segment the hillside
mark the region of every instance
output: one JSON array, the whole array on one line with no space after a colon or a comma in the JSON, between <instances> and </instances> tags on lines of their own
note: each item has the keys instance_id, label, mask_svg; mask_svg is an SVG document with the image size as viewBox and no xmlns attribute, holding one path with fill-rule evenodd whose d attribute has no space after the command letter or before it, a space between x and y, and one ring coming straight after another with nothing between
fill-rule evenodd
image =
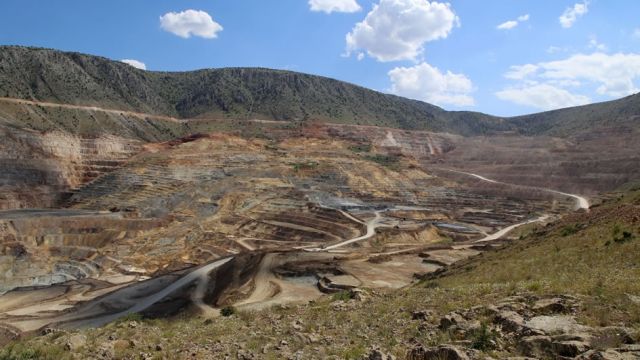
<instances>
[{"instance_id":1,"label":"hillside","mask_svg":"<svg viewBox=\"0 0 640 360\"><path fill-rule=\"evenodd\" d=\"M44 49L5 46L0 48L0 96L38 101L90 106L185 118L199 117L245 119L257 118L292 121L309 120L427 130L469 135L510 129L501 119L484 114L469 112L448 112L430 104L381 93L332 79L287 71L252 68L211 69L176 73L143 71L120 62L94 56Z\"/></svg>"},{"instance_id":2,"label":"hillside","mask_svg":"<svg viewBox=\"0 0 640 360\"><path fill-rule=\"evenodd\" d=\"M621 99L605 102L570 108L516 117L509 119L510 123L514 125L523 135L536 135L567 136L587 130L600 130L611 128L625 132L638 130L640 123L640 94L635 94Z\"/></svg>"}]
</instances>

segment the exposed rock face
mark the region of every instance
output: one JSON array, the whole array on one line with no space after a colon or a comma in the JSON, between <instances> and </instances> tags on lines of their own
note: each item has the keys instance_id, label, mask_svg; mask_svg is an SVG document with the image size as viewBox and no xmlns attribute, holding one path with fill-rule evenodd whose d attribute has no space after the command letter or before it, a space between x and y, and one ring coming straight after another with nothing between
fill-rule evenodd
<instances>
[{"instance_id":1,"label":"exposed rock face","mask_svg":"<svg viewBox=\"0 0 640 360\"><path fill-rule=\"evenodd\" d=\"M637 335L633 330L620 327L610 327L594 328L579 324L571 314L580 302L576 299L568 296L538 298L534 296L515 296L503 300L492 306L476 308L450 313L441 319L439 329L445 330L459 338L475 339L471 346L491 348L495 350L507 350L518 353L528 358L587 359L635 359L637 349L634 344ZM477 319L489 316L491 323L487 325L482 343L478 343L478 327L472 325ZM597 348L610 348L603 350L591 350ZM417 353L426 351L418 349Z\"/></svg>"},{"instance_id":2,"label":"exposed rock face","mask_svg":"<svg viewBox=\"0 0 640 360\"><path fill-rule=\"evenodd\" d=\"M67 192L72 191L106 173L121 166L132 156L142 150L140 141L110 136L104 136L96 138L82 138L61 132L40 133L9 128L0 125L0 136L3 140L0 146L0 165L3 170L0 174L0 210L39 207L53 207L60 203Z\"/></svg>"},{"instance_id":3,"label":"exposed rock face","mask_svg":"<svg viewBox=\"0 0 640 360\"><path fill-rule=\"evenodd\" d=\"M426 348L423 346L419 345L408 352L406 359L410 360L468 360L469 358L466 353L459 349L453 346L442 346L431 348Z\"/></svg>"}]
</instances>

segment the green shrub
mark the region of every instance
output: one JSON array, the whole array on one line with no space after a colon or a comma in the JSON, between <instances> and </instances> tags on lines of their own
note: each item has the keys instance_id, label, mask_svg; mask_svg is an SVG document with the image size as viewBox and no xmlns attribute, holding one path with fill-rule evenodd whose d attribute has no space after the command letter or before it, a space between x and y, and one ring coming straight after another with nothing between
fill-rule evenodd
<instances>
[{"instance_id":1,"label":"green shrub","mask_svg":"<svg viewBox=\"0 0 640 360\"><path fill-rule=\"evenodd\" d=\"M344 290L333 294L332 298L334 302L335 301L347 301L352 299L352 295L350 291Z\"/></svg>"},{"instance_id":2,"label":"green shrub","mask_svg":"<svg viewBox=\"0 0 640 360\"><path fill-rule=\"evenodd\" d=\"M560 234L563 237L569 236L574 234L578 232L578 229L576 225L569 225L565 226L561 229Z\"/></svg>"},{"instance_id":3,"label":"green shrub","mask_svg":"<svg viewBox=\"0 0 640 360\"><path fill-rule=\"evenodd\" d=\"M472 339L472 348L483 351L490 350L494 348L495 344L496 335L495 331L490 331L486 323L482 323L480 328L476 330L473 334Z\"/></svg>"},{"instance_id":4,"label":"green shrub","mask_svg":"<svg viewBox=\"0 0 640 360\"><path fill-rule=\"evenodd\" d=\"M225 317L228 317L233 315L237 313L237 311L235 307L231 306L227 306L221 309L221 315Z\"/></svg>"},{"instance_id":5,"label":"green shrub","mask_svg":"<svg viewBox=\"0 0 640 360\"><path fill-rule=\"evenodd\" d=\"M368 153L371 151L372 147L372 145L370 144L359 144L351 146L349 148L352 152L359 153Z\"/></svg>"},{"instance_id":6,"label":"green shrub","mask_svg":"<svg viewBox=\"0 0 640 360\"><path fill-rule=\"evenodd\" d=\"M625 243L632 240L634 237L633 233L627 230L625 230L618 224L614 225L614 226L612 230L613 240L616 243Z\"/></svg>"},{"instance_id":7,"label":"green shrub","mask_svg":"<svg viewBox=\"0 0 640 360\"><path fill-rule=\"evenodd\" d=\"M365 159L374 162L391 169L395 169L399 168L399 156L395 155L388 155L376 154L374 155L369 155L365 156Z\"/></svg>"},{"instance_id":8,"label":"green shrub","mask_svg":"<svg viewBox=\"0 0 640 360\"><path fill-rule=\"evenodd\" d=\"M316 169L319 165L319 163L314 161L307 161L309 162L296 163L292 164L292 169L296 172L304 170L312 170Z\"/></svg>"},{"instance_id":9,"label":"green shrub","mask_svg":"<svg viewBox=\"0 0 640 360\"><path fill-rule=\"evenodd\" d=\"M68 352L65 352L61 345L53 344L48 344L45 346L32 347L21 343L14 343L6 346L0 350L0 360L37 360L70 359L72 355Z\"/></svg>"}]
</instances>

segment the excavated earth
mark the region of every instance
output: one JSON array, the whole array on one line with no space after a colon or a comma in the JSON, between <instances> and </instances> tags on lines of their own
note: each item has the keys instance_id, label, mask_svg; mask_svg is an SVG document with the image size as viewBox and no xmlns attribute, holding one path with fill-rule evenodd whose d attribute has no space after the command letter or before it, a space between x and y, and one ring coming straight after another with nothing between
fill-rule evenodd
<instances>
[{"instance_id":1,"label":"excavated earth","mask_svg":"<svg viewBox=\"0 0 640 360\"><path fill-rule=\"evenodd\" d=\"M176 137L151 129L139 113L127 123L117 122L99 135L71 134L63 129L43 132L16 128L11 122L0 123L0 164L0 294L0 342L48 327L80 328L101 325L136 311L152 317L166 316L189 308L211 317L226 305L255 309L283 303L303 303L329 293L360 288L399 288L411 283L415 277L432 272L501 244L505 239L476 243L503 228L538 218L550 219L575 209L573 198L514 186L480 184L447 171L451 168L463 168L460 144L473 141L452 135L349 125L314 124L299 128L274 122L247 121L242 131L219 131ZM76 109L77 116L125 116ZM19 111L43 112L34 105L21 105ZM501 177L523 185L532 185L517 178ZM211 131L211 125L190 125ZM479 164L472 169L479 172L487 166ZM113 130L128 125L127 131Z\"/></svg>"}]
</instances>

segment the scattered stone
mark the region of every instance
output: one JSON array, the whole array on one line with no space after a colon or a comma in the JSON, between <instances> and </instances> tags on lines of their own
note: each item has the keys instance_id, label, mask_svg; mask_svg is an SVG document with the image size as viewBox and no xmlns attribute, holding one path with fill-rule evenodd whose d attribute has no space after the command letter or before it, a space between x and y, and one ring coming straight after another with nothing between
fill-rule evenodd
<instances>
[{"instance_id":1,"label":"scattered stone","mask_svg":"<svg viewBox=\"0 0 640 360\"><path fill-rule=\"evenodd\" d=\"M631 294L627 294L627 296L631 302L633 302L635 304L640 305L640 296L633 295Z\"/></svg>"},{"instance_id":2,"label":"scattered stone","mask_svg":"<svg viewBox=\"0 0 640 360\"><path fill-rule=\"evenodd\" d=\"M578 324L572 316L563 316L540 316L534 317L525 323L525 326L534 329L542 331L548 334L557 333L583 333L592 329Z\"/></svg>"},{"instance_id":3,"label":"scattered stone","mask_svg":"<svg viewBox=\"0 0 640 360\"><path fill-rule=\"evenodd\" d=\"M86 336L85 336L81 334L72 334L68 339L64 346L65 350L70 351L76 351L85 346L87 341Z\"/></svg>"},{"instance_id":4,"label":"scattered stone","mask_svg":"<svg viewBox=\"0 0 640 360\"><path fill-rule=\"evenodd\" d=\"M569 357L573 358L591 349L590 348L589 344L581 341L565 341L563 342L557 342L553 343L552 350L553 353L559 356Z\"/></svg>"},{"instance_id":5,"label":"scattered stone","mask_svg":"<svg viewBox=\"0 0 640 360\"><path fill-rule=\"evenodd\" d=\"M455 312L453 312L446 315L440 319L440 323L439 328L442 330L447 330L454 326L459 326L466 322L466 320L459 314Z\"/></svg>"},{"instance_id":6,"label":"scattered stone","mask_svg":"<svg viewBox=\"0 0 640 360\"><path fill-rule=\"evenodd\" d=\"M292 324L292 327L294 330L301 331L303 330L303 324L300 320L296 319Z\"/></svg>"},{"instance_id":7,"label":"scattered stone","mask_svg":"<svg viewBox=\"0 0 640 360\"><path fill-rule=\"evenodd\" d=\"M626 354L621 354L620 352L613 350L609 349L605 351L598 351L592 350L585 353L575 358L577 360L636 360L640 357L636 357L632 355Z\"/></svg>"},{"instance_id":8,"label":"scattered stone","mask_svg":"<svg viewBox=\"0 0 640 360\"><path fill-rule=\"evenodd\" d=\"M551 352L552 344L552 339L548 336L540 335L531 336L522 338L518 343L518 351L526 356L538 358L542 357Z\"/></svg>"},{"instance_id":9,"label":"scattered stone","mask_svg":"<svg viewBox=\"0 0 640 360\"><path fill-rule=\"evenodd\" d=\"M562 313L567 313L571 311L571 309L564 299L560 298L550 298L538 300L533 306L532 309L536 314L541 315L548 315Z\"/></svg>"},{"instance_id":10,"label":"scattered stone","mask_svg":"<svg viewBox=\"0 0 640 360\"><path fill-rule=\"evenodd\" d=\"M525 326L525 322L522 316L515 311L507 310L501 310L494 318L494 323L501 325L503 330L509 332L518 332L522 330Z\"/></svg>"},{"instance_id":11,"label":"scattered stone","mask_svg":"<svg viewBox=\"0 0 640 360\"><path fill-rule=\"evenodd\" d=\"M357 288L353 288L355 289L351 289L350 292L351 299L361 302L366 300L367 296L366 297L366 293L364 290Z\"/></svg>"},{"instance_id":12,"label":"scattered stone","mask_svg":"<svg viewBox=\"0 0 640 360\"><path fill-rule=\"evenodd\" d=\"M113 343L113 349L117 351L121 351L132 348L134 347L134 343L132 341L128 340L115 340Z\"/></svg>"},{"instance_id":13,"label":"scattered stone","mask_svg":"<svg viewBox=\"0 0 640 360\"><path fill-rule=\"evenodd\" d=\"M640 354L640 344L627 344L622 346L617 349L616 350L620 352L628 352L637 353L639 356Z\"/></svg>"},{"instance_id":14,"label":"scattered stone","mask_svg":"<svg viewBox=\"0 0 640 360\"><path fill-rule=\"evenodd\" d=\"M432 315L433 317L433 311L429 310L419 310L421 311L416 311L412 312L412 319L414 320L427 321Z\"/></svg>"},{"instance_id":15,"label":"scattered stone","mask_svg":"<svg viewBox=\"0 0 640 360\"><path fill-rule=\"evenodd\" d=\"M369 352L369 354L363 357L363 360L395 360L395 358L393 355L389 355L382 352L378 349L374 349Z\"/></svg>"},{"instance_id":16,"label":"scattered stone","mask_svg":"<svg viewBox=\"0 0 640 360\"><path fill-rule=\"evenodd\" d=\"M438 347L430 348L426 348L422 345L418 345L408 352L406 359L409 360L469 360L469 357L462 351L454 346L444 345Z\"/></svg>"}]
</instances>

